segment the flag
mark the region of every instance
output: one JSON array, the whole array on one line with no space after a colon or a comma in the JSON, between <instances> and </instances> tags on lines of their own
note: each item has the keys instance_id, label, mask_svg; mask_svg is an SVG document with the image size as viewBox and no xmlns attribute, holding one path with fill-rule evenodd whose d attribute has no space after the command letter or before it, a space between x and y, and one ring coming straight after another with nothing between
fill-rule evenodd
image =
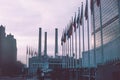
<instances>
[{"instance_id":1,"label":"flag","mask_svg":"<svg viewBox=\"0 0 120 80\"><path fill-rule=\"evenodd\" d=\"M66 37L65 32L63 29L61 40L61 44L62 46L65 41L65 35Z\"/></svg>"},{"instance_id":2,"label":"flag","mask_svg":"<svg viewBox=\"0 0 120 80\"><path fill-rule=\"evenodd\" d=\"M78 13L77 20L77 29L80 22L80 9L78 9Z\"/></svg>"},{"instance_id":3,"label":"flag","mask_svg":"<svg viewBox=\"0 0 120 80\"><path fill-rule=\"evenodd\" d=\"M36 50L34 54L37 55L37 54Z\"/></svg>"},{"instance_id":4,"label":"flag","mask_svg":"<svg viewBox=\"0 0 120 80\"><path fill-rule=\"evenodd\" d=\"M61 45L63 45L63 42L61 37Z\"/></svg>"},{"instance_id":5,"label":"flag","mask_svg":"<svg viewBox=\"0 0 120 80\"><path fill-rule=\"evenodd\" d=\"M66 41L66 30L64 30L64 35L63 40L65 44Z\"/></svg>"},{"instance_id":6,"label":"flag","mask_svg":"<svg viewBox=\"0 0 120 80\"><path fill-rule=\"evenodd\" d=\"M68 40L70 38L69 31L69 25L67 25L67 27L66 34Z\"/></svg>"},{"instance_id":7,"label":"flag","mask_svg":"<svg viewBox=\"0 0 120 80\"><path fill-rule=\"evenodd\" d=\"M87 21L88 17L88 4L87 0L86 0L86 4L85 11L85 18Z\"/></svg>"},{"instance_id":8,"label":"flag","mask_svg":"<svg viewBox=\"0 0 120 80\"><path fill-rule=\"evenodd\" d=\"M71 36L72 34L72 30L73 30L72 26L73 22L70 23L69 35Z\"/></svg>"},{"instance_id":9,"label":"flag","mask_svg":"<svg viewBox=\"0 0 120 80\"><path fill-rule=\"evenodd\" d=\"M80 25L82 25L83 15L83 4L82 2L81 11L80 21Z\"/></svg>"},{"instance_id":10,"label":"flag","mask_svg":"<svg viewBox=\"0 0 120 80\"><path fill-rule=\"evenodd\" d=\"M67 32L68 37L69 39L72 34L72 21L70 24Z\"/></svg>"},{"instance_id":11,"label":"flag","mask_svg":"<svg viewBox=\"0 0 120 80\"><path fill-rule=\"evenodd\" d=\"M28 45L27 47L26 54L30 53L28 51Z\"/></svg>"},{"instance_id":12,"label":"flag","mask_svg":"<svg viewBox=\"0 0 120 80\"><path fill-rule=\"evenodd\" d=\"M74 24L74 31L76 31L76 12L75 14L74 21L73 26Z\"/></svg>"},{"instance_id":13,"label":"flag","mask_svg":"<svg viewBox=\"0 0 120 80\"><path fill-rule=\"evenodd\" d=\"M99 8L100 4L100 0L96 0L97 1L97 5Z\"/></svg>"},{"instance_id":14,"label":"flag","mask_svg":"<svg viewBox=\"0 0 120 80\"><path fill-rule=\"evenodd\" d=\"M75 53L73 53L73 58L75 55Z\"/></svg>"},{"instance_id":15,"label":"flag","mask_svg":"<svg viewBox=\"0 0 120 80\"><path fill-rule=\"evenodd\" d=\"M31 51L29 46L29 55L31 55Z\"/></svg>"},{"instance_id":16,"label":"flag","mask_svg":"<svg viewBox=\"0 0 120 80\"><path fill-rule=\"evenodd\" d=\"M61 41L61 45L63 45L63 35L62 33Z\"/></svg>"},{"instance_id":17,"label":"flag","mask_svg":"<svg viewBox=\"0 0 120 80\"><path fill-rule=\"evenodd\" d=\"M93 11L93 6L94 8L93 4L94 6L93 0L91 0L90 4L91 12L92 15Z\"/></svg>"},{"instance_id":18,"label":"flag","mask_svg":"<svg viewBox=\"0 0 120 80\"><path fill-rule=\"evenodd\" d=\"M35 55L34 54L33 50L31 48L31 56Z\"/></svg>"},{"instance_id":19,"label":"flag","mask_svg":"<svg viewBox=\"0 0 120 80\"><path fill-rule=\"evenodd\" d=\"M61 45L63 45L63 42L61 38Z\"/></svg>"},{"instance_id":20,"label":"flag","mask_svg":"<svg viewBox=\"0 0 120 80\"><path fill-rule=\"evenodd\" d=\"M68 26L67 32L68 40L70 38L69 31L70 27Z\"/></svg>"}]
</instances>

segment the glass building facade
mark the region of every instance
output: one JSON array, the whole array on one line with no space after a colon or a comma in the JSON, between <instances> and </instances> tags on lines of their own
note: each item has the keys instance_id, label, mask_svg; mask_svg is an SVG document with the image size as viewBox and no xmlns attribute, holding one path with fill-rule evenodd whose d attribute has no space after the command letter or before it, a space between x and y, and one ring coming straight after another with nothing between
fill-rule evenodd
<instances>
[{"instance_id":1,"label":"glass building facade","mask_svg":"<svg viewBox=\"0 0 120 80\"><path fill-rule=\"evenodd\" d=\"M99 5L98 7L97 5L96 0L94 0L94 8L93 13L95 14L91 14L91 36L92 40L91 38L92 43L90 53L90 65L92 66L96 66L98 64L104 63L118 59L120 59L120 0L100 0L101 2L101 10ZM83 60L83 66L87 67L88 66L88 62L87 60ZM85 57L84 56L88 56L88 52L87 51L83 54L83 59L85 59ZM101 11L101 17L100 14L100 9ZM101 22L102 24L102 30L101 27ZM101 37L101 33L102 31L102 35ZM103 40L103 44L102 46L102 42Z\"/></svg>"},{"instance_id":2,"label":"glass building facade","mask_svg":"<svg viewBox=\"0 0 120 80\"><path fill-rule=\"evenodd\" d=\"M101 0L101 10L102 26L103 41L103 45L107 44L115 39L119 37L120 32L119 17L119 7L118 0ZM95 25L95 32L93 29L94 29L92 24L92 47L93 49L94 47L94 32L96 36L95 35L96 41L96 46L97 48L101 46L101 34L100 19L100 8L98 5L97 7L96 0L94 0L94 15L95 23L94 21ZM92 16L92 22L93 24L93 14Z\"/></svg>"}]
</instances>

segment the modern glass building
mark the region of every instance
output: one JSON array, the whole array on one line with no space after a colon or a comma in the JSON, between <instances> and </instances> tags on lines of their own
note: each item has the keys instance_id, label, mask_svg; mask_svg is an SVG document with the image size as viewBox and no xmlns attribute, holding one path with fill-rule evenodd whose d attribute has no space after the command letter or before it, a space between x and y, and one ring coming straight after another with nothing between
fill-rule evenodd
<instances>
[{"instance_id":1,"label":"modern glass building","mask_svg":"<svg viewBox=\"0 0 120 80\"><path fill-rule=\"evenodd\" d=\"M90 46L92 47L90 51L90 66L93 67L96 65L103 63L102 64L112 61L117 60L119 60L120 58L120 0L100 0L101 2L101 3L98 7L97 2L97 0L92 0L95 2L93 3L94 7L93 14L91 14L91 24L90 22L91 26L91 39L92 37L91 41L92 45ZM84 67L88 67L88 61L89 61L87 57L88 57L88 51L87 51L82 54L83 55L82 66ZM101 4L101 9L100 7ZM103 46L102 44L103 41ZM102 23L102 27L101 25Z\"/></svg>"},{"instance_id":2,"label":"modern glass building","mask_svg":"<svg viewBox=\"0 0 120 80\"><path fill-rule=\"evenodd\" d=\"M91 20L92 26L92 49L94 50L95 48L95 52L96 62L98 63L102 63L102 59L103 59L103 63L104 62L110 61L116 59L120 59L120 53L119 55L120 51L119 49L120 47L120 1L118 0L100 0L101 2L101 8L97 4L96 0L94 0L94 14L93 12ZM103 41L103 53L102 50L102 45L101 41ZM94 53L94 51L92 51L90 52ZM102 25L102 30L101 27L101 23ZM101 13L100 12L101 9ZM93 19L94 17L94 21Z\"/></svg>"},{"instance_id":3,"label":"modern glass building","mask_svg":"<svg viewBox=\"0 0 120 80\"><path fill-rule=\"evenodd\" d=\"M118 1L120 0L101 0L101 8L102 21L103 35L103 43L104 45L110 42L118 37L120 32L119 19L119 6ZM96 34L96 47L100 47L101 45L101 33L100 29L101 31L100 26L100 7L98 6L97 5L95 0L94 3L94 11L95 23L95 33L94 31L92 27L93 32L92 30L92 36L94 33Z\"/></svg>"}]
</instances>

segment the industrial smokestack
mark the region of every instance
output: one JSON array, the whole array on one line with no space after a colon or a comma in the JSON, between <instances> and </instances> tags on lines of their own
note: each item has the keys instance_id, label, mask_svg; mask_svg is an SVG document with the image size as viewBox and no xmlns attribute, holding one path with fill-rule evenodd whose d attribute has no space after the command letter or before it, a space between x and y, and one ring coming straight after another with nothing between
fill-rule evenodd
<instances>
[{"instance_id":1,"label":"industrial smokestack","mask_svg":"<svg viewBox=\"0 0 120 80\"><path fill-rule=\"evenodd\" d=\"M45 40L44 49L44 55L47 56L47 32L45 32L45 38L44 42Z\"/></svg>"},{"instance_id":2,"label":"industrial smokestack","mask_svg":"<svg viewBox=\"0 0 120 80\"><path fill-rule=\"evenodd\" d=\"M58 55L58 30L59 29L55 28L55 57L59 56Z\"/></svg>"},{"instance_id":3,"label":"industrial smokestack","mask_svg":"<svg viewBox=\"0 0 120 80\"><path fill-rule=\"evenodd\" d=\"M41 57L41 52L42 54L41 50L41 46L42 46L41 42L42 38L42 28L39 28L39 39L38 52L38 56Z\"/></svg>"}]
</instances>

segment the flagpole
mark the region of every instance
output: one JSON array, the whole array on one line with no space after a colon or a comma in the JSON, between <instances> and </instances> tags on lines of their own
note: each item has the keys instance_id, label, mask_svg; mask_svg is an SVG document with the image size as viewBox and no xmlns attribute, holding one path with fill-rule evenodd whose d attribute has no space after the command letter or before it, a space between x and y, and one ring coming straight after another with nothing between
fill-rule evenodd
<instances>
[{"instance_id":1,"label":"flagpole","mask_svg":"<svg viewBox=\"0 0 120 80\"><path fill-rule=\"evenodd\" d=\"M66 43L64 43L64 49L65 61L65 70L66 68Z\"/></svg>"},{"instance_id":2,"label":"flagpole","mask_svg":"<svg viewBox=\"0 0 120 80\"><path fill-rule=\"evenodd\" d=\"M74 21L73 25L75 34L73 35L75 36L74 41L74 46L72 47L75 47L75 52L74 50L75 54L74 52L75 55L74 62L74 70L75 78L73 79L76 79L76 58L77 60L76 55L77 57L76 48L76 11L75 13L74 19L73 23Z\"/></svg>"},{"instance_id":3,"label":"flagpole","mask_svg":"<svg viewBox=\"0 0 120 80\"><path fill-rule=\"evenodd\" d=\"M83 11L83 3L82 1L82 6L81 13L82 17L81 15L82 21L81 25L82 23L82 31L83 43L83 55L85 50L84 39L84 35L85 37L84 32L84 24Z\"/></svg>"},{"instance_id":4,"label":"flagpole","mask_svg":"<svg viewBox=\"0 0 120 80\"><path fill-rule=\"evenodd\" d=\"M76 58L76 66L75 64L77 70L77 30L75 33L75 46Z\"/></svg>"},{"instance_id":5,"label":"flagpole","mask_svg":"<svg viewBox=\"0 0 120 80\"><path fill-rule=\"evenodd\" d=\"M70 46L69 41L70 43L69 38L70 38L68 34L68 72L70 72ZM68 77L70 78L69 74Z\"/></svg>"},{"instance_id":6,"label":"flagpole","mask_svg":"<svg viewBox=\"0 0 120 80\"><path fill-rule=\"evenodd\" d=\"M73 31L74 33L73 26L73 16L72 19L72 72L74 75L74 67L75 69L74 62L74 36ZM73 80L74 80L74 76L72 75Z\"/></svg>"},{"instance_id":7,"label":"flagpole","mask_svg":"<svg viewBox=\"0 0 120 80\"><path fill-rule=\"evenodd\" d=\"M65 46L63 41L63 65L65 69Z\"/></svg>"},{"instance_id":8,"label":"flagpole","mask_svg":"<svg viewBox=\"0 0 120 80\"><path fill-rule=\"evenodd\" d=\"M76 58L75 61L75 68L77 68L77 36L76 23L76 11L75 13L75 19L74 23L75 29L75 55L76 53L75 58Z\"/></svg>"},{"instance_id":9,"label":"flagpole","mask_svg":"<svg viewBox=\"0 0 120 80\"><path fill-rule=\"evenodd\" d=\"M79 32L78 30L79 34L79 43L78 47L79 45L78 57L78 61L79 63L75 62L77 63L77 67L76 72L77 76L76 74L77 78L75 79L79 80L79 73L80 63L80 8L78 8L78 12L77 21L77 28L79 28ZM77 32L77 31L76 30L76 32ZM76 51L77 51L77 50L76 49ZM78 65L79 65L79 66L78 67Z\"/></svg>"},{"instance_id":10,"label":"flagpole","mask_svg":"<svg viewBox=\"0 0 120 80\"><path fill-rule=\"evenodd\" d=\"M67 68L67 44L65 42L65 57L66 55L65 59L66 65L66 70Z\"/></svg>"},{"instance_id":11,"label":"flagpole","mask_svg":"<svg viewBox=\"0 0 120 80\"><path fill-rule=\"evenodd\" d=\"M73 62L72 66L74 69L74 36L73 32L74 32L72 28L72 55L73 59L72 63ZM72 18L72 27L73 25L73 16Z\"/></svg>"},{"instance_id":12,"label":"flagpole","mask_svg":"<svg viewBox=\"0 0 120 80\"><path fill-rule=\"evenodd\" d=\"M90 76L91 78L90 73L90 37L89 24L89 20L88 7L88 0L86 0L86 5L85 12L85 16L87 23L87 30L88 42L88 64L89 76L89 80L90 80Z\"/></svg>"},{"instance_id":13,"label":"flagpole","mask_svg":"<svg viewBox=\"0 0 120 80\"><path fill-rule=\"evenodd\" d=\"M64 49L65 61L65 70L66 68L66 43L64 43Z\"/></svg>"},{"instance_id":14,"label":"flagpole","mask_svg":"<svg viewBox=\"0 0 120 80\"><path fill-rule=\"evenodd\" d=\"M61 41L62 51L62 67L63 69L63 64L64 60L63 55L63 42L61 37Z\"/></svg>"},{"instance_id":15,"label":"flagpole","mask_svg":"<svg viewBox=\"0 0 120 80\"><path fill-rule=\"evenodd\" d=\"M67 47L68 49L67 41L66 39L66 70L68 67L68 54Z\"/></svg>"},{"instance_id":16,"label":"flagpole","mask_svg":"<svg viewBox=\"0 0 120 80\"><path fill-rule=\"evenodd\" d=\"M79 33L79 68L81 64L80 60L81 56L81 36L80 31L81 31L80 27L80 23L78 23ZM80 8L79 6L78 11L80 14ZM80 17L80 15L78 16ZM80 18L78 19L80 20Z\"/></svg>"},{"instance_id":17,"label":"flagpole","mask_svg":"<svg viewBox=\"0 0 120 80\"><path fill-rule=\"evenodd\" d=\"M94 37L94 61L95 67L97 67L96 62L96 35L95 28L96 30L95 25L95 20L94 7L94 3L93 0L91 5L93 10L92 12L93 16L93 29L94 33L93 31Z\"/></svg>"},{"instance_id":18,"label":"flagpole","mask_svg":"<svg viewBox=\"0 0 120 80\"><path fill-rule=\"evenodd\" d=\"M71 64L71 56L72 58L71 51L71 35L70 37L70 69L72 67Z\"/></svg>"},{"instance_id":19,"label":"flagpole","mask_svg":"<svg viewBox=\"0 0 120 80\"><path fill-rule=\"evenodd\" d=\"M63 65L64 63L64 69L65 67L65 45L63 41L63 51L64 61Z\"/></svg>"},{"instance_id":20,"label":"flagpole","mask_svg":"<svg viewBox=\"0 0 120 80\"><path fill-rule=\"evenodd\" d=\"M77 80L77 29L75 32L75 54L76 52L75 59L75 63L76 75L76 80Z\"/></svg>"},{"instance_id":21,"label":"flagpole","mask_svg":"<svg viewBox=\"0 0 120 80\"><path fill-rule=\"evenodd\" d=\"M71 46L72 44L71 49L72 47L71 55L72 53L71 57L71 61L72 63L71 64L72 72L73 74L74 64L74 57L73 56L74 52L74 48L73 45L74 47L73 42L73 37L74 39L73 32L73 28L72 29L72 36L71 34L72 39L72 43ZM73 17L72 16L72 21L71 26L73 27ZM72 78L73 80L73 76L72 74Z\"/></svg>"},{"instance_id":22,"label":"flagpole","mask_svg":"<svg viewBox=\"0 0 120 80\"><path fill-rule=\"evenodd\" d=\"M63 39L64 43L64 48L65 54L64 52L65 56L65 70L67 67L67 58L66 53L67 55L66 51L67 53L66 46L67 48L66 43L66 30L65 32L66 28L64 31L64 41Z\"/></svg>"},{"instance_id":23,"label":"flagpole","mask_svg":"<svg viewBox=\"0 0 120 80\"><path fill-rule=\"evenodd\" d=\"M95 21L95 16L94 12L95 14L94 7L94 2L95 1L91 0L91 13L93 16L93 29L94 41L94 62L95 70L94 71L96 75L97 62L96 64L96 34ZM96 79L95 78L95 80L96 80Z\"/></svg>"},{"instance_id":24,"label":"flagpole","mask_svg":"<svg viewBox=\"0 0 120 80\"><path fill-rule=\"evenodd\" d=\"M65 44L66 44L66 70L68 68L67 63L67 40Z\"/></svg>"},{"instance_id":25,"label":"flagpole","mask_svg":"<svg viewBox=\"0 0 120 80\"><path fill-rule=\"evenodd\" d=\"M26 69L27 67L27 56L28 52L28 48L27 46L26 58Z\"/></svg>"},{"instance_id":26,"label":"flagpole","mask_svg":"<svg viewBox=\"0 0 120 80\"><path fill-rule=\"evenodd\" d=\"M101 48L102 58L101 56L102 65L104 63L104 59L103 46L103 35L102 22L102 17L101 4L101 0L100 1L99 5L100 7L99 11L100 9L100 25L101 37Z\"/></svg>"},{"instance_id":27,"label":"flagpole","mask_svg":"<svg viewBox=\"0 0 120 80\"><path fill-rule=\"evenodd\" d=\"M69 65L69 53L70 55L69 50L69 37L68 40L68 70L70 66Z\"/></svg>"},{"instance_id":28,"label":"flagpole","mask_svg":"<svg viewBox=\"0 0 120 80\"><path fill-rule=\"evenodd\" d=\"M26 55L26 70L28 67L27 63L28 65L27 60L27 53ZM26 74L28 75L28 71Z\"/></svg>"},{"instance_id":29,"label":"flagpole","mask_svg":"<svg viewBox=\"0 0 120 80\"><path fill-rule=\"evenodd\" d=\"M68 64L68 49L67 38L66 40L66 70L65 71L67 76ZM66 34L66 31L65 32Z\"/></svg>"},{"instance_id":30,"label":"flagpole","mask_svg":"<svg viewBox=\"0 0 120 80\"><path fill-rule=\"evenodd\" d=\"M62 64L63 66L61 67L65 68L65 55L64 42L64 33L62 33L61 41L62 49ZM63 31L64 31L64 30L63 29Z\"/></svg>"},{"instance_id":31,"label":"flagpole","mask_svg":"<svg viewBox=\"0 0 120 80\"><path fill-rule=\"evenodd\" d=\"M78 79L77 74L77 31L76 27L77 29L76 22L76 11L75 14L74 22L75 34L75 70L76 68L75 72L76 76L76 80Z\"/></svg>"},{"instance_id":32,"label":"flagpole","mask_svg":"<svg viewBox=\"0 0 120 80\"><path fill-rule=\"evenodd\" d=\"M28 55L29 53L28 58L28 66L29 64L29 59L31 54L30 47L29 48L29 52Z\"/></svg>"}]
</instances>

